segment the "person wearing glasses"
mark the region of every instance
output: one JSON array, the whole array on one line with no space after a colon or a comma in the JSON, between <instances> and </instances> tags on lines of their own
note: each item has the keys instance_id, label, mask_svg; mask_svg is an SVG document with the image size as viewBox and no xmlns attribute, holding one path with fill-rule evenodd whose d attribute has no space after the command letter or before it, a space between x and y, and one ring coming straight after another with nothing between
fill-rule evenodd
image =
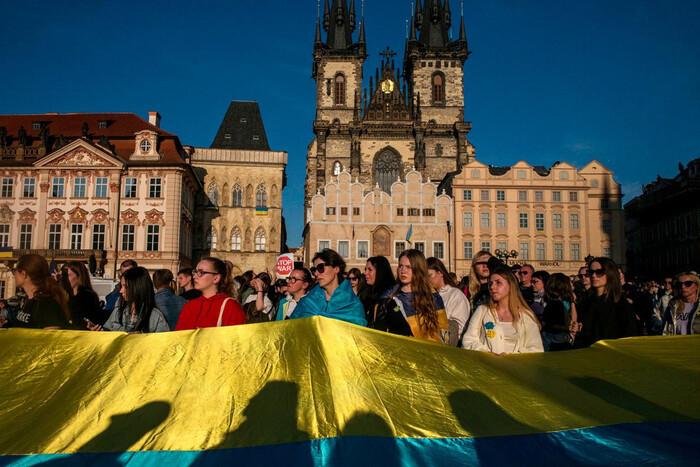
<instances>
[{"instance_id":1,"label":"person wearing glasses","mask_svg":"<svg viewBox=\"0 0 700 467\"><path fill-rule=\"evenodd\" d=\"M516 277L508 267L504 265L495 267L491 272L488 282L490 297L489 301L474 311L462 340L462 348L490 352L499 356L514 353L544 352L543 345L540 333L540 324L530 308L523 298Z\"/></svg>"},{"instance_id":2,"label":"person wearing glasses","mask_svg":"<svg viewBox=\"0 0 700 467\"><path fill-rule=\"evenodd\" d=\"M157 308L153 283L147 269L143 267L133 267L124 272L120 279L120 289L121 299L117 306L103 326L87 321L87 328L92 331L109 331L133 333L149 333L170 331L166 318L161 311Z\"/></svg>"},{"instance_id":3,"label":"person wearing glasses","mask_svg":"<svg viewBox=\"0 0 700 467\"><path fill-rule=\"evenodd\" d=\"M362 289L364 289L364 285L362 281L363 276L359 268L351 268L348 272L347 278L351 285L354 293L359 296Z\"/></svg>"},{"instance_id":4,"label":"person wearing glasses","mask_svg":"<svg viewBox=\"0 0 700 467\"><path fill-rule=\"evenodd\" d=\"M363 326L367 325L363 306L359 299L354 293L350 282L344 279L346 263L338 253L330 249L324 249L313 256L311 272L315 276L317 284L308 294L301 298L289 319L294 319L315 316L322 316L340 320Z\"/></svg>"},{"instance_id":5,"label":"person wearing glasses","mask_svg":"<svg viewBox=\"0 0 700 467\"><path fill-rule=\"evenodd\" d=\"M663 331L662 324L664 320L664 316L670 302L673 298L673 278L669 277L665 277L661 282L662 290L657 291L657 295L654 300L653 317L652 334L661 335Z\"/></svg>"},{"instance_id":6,"label":"person wearing glasses","mask_svg":"<svg viewBox=\"0 0 700 467\"><path fill-rule=\"evenodd\" d=\"M383 256L375 256L368 259L365 266L364 276L367 287L361 292L360 297L365 310L365 316L369 327L374 327L374 323L379 306L384 301L382 297L387 296L387 291L396 285L396 279L388 259Z\"/></svg>"},{"instance_id":7,"label":"person wearing glasses","mask_svg":"<svg viewBox=\"0 0 700 467\"><path fill-rule=\"evenodd\" d=\"M432 287L428 278L428 265L422 252L416 249L407 249L400 254L397 272L397 279L398 285L389 291L385 301L379 308L375 322L374 328L394 334L418 338L449 345L455 339L451 337L451 329L442 298Z\"/></svg>"},{"instance_id":8,"label":"person wearing glasses","mask_svg":"<svg viewBox=\"0 0 700 467\"><path fill-rule=\"evenodd\" d=\"M175 330L187 330L211 327L229 326L233 325L246 324L246 317L240 305L232 296L235 292L230 264L217 258L208 257L201 260L192 272L195 288L203 292L201 296L187 302L182 309Z\"/></svg>"},{"instance_id":9,"label":"person wearing glasses","mask_svg":"<svg viewBox=\"0 0 700 467\"><path fill-rule=\"evenodd\" d=\"M27 300L19 309L10 322L0 322L1 326L40 329L66 329L70 327L70 312L68 306L68 295L49 273L49 266L45 258L39 255L30 254L21 256L12 271L15 281L16 287L21 287L26 294Z\"/></svg>"},{"instance_id":10,"label":"person wearing glasses","mask_svg":"<svg viewBox=\"0 0 700 467\"><path fill-rule=\"evenodd\" d=\"M298 304L299 300L307 294L312 285L312 279L310 271L305 268L296 268L291 272L287 282L287 287L286 296L280 301L277 312L276 319L278 321L284 320L289 318Z\"/></svg>"},{"instance_id":11,"label":"person wearing glasses","mask_svg":"<svg viewBox=\"0 0 700 467\"><path fill-rule=\"evenodd\" d=\"M428 275L428 279L433 288L439 293L443 301L445 310L450 326L450 345L454 346L458 345L465 330L470 314L470 304L467 298L461 290L457 288L454 280L447 270L443 262L434 256L427 259Z\"/></svg>"},{"instance_id":12,"label":"person wearing glasses","mask_svg":"<svg viewBox=\"0 0 700 467\"><path fill-rule=\"evenodd\" d=\"M534 267L529 264L523 264L517 272L517 276L519 280L520 284L520 290L526 302L531 307L535 297L535 293L533 288L532 281L533 273L535 272Z\"/></svg>"},{"instance_id":13,"label":"person wearing glasses","mask_svg":"<svg viewBox=\"0 0 700 467\"><path fill-rule=\"evenodd\" d=\"M583 300L579 312L579 320L581 327L575 346L586 347L602 339L614 339L636 335L636 316L633 306L624 298L618 265L613 260L603 257L593 258L590 264L588 275L591 279L593 293L588 298Z\"/></svg>"},{"instance_id":14,"label":"person wearing glasses","mask_svg":"<svg viewBox=\"0 0 700 467\"><path fill-rule=\"evenodd\" d=\"M663 335L677 335L700 334L700 321L699 296L698 292L700 285L700 278L696 272L683 272L677 276L674 284L676 292L675 298L670 301L666 309L662 323Z\"/></svg>"},{"instance_id":15,"label":"person wearing glasses","mask_svg":"<svg viewBox=\"0 0 700 467\"><path fill-rule=\"evenodd\" d=\"M489 298L488 283L488 279L490 274L489 265L489 259L494 258L487 250L483 250L476 253L473 257L470 270L469 289L469 298L471 305L471 310L475 310L481 305L487 302Z\"/></svg>"}]
</instances>

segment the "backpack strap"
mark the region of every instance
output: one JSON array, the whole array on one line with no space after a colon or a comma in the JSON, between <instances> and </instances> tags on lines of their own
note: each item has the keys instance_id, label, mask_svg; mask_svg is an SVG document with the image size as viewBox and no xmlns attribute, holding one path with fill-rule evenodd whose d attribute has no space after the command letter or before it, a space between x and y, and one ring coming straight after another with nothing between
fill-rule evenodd
<instances>
[{"instance_id":1,"label":"backpack strap","mask_svg":"<svg viewBox=\"0 0 700 467\"><path fill-rule=\"evenodd\" d=\"M222 319L225 307L228 301L233 299L230 296L223 301L218 318L217 322L216 327L221 327L222 325Z\"/></svg>"}]
</instances>

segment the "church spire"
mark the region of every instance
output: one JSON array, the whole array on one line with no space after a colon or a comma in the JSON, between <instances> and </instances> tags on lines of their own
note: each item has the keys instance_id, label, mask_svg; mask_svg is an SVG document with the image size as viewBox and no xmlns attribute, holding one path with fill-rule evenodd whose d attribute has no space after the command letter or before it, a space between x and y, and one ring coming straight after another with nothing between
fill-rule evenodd
<instances>
[{"instance_id":1,"label":"church spire","mask_svg":"<svg viewBox=\"0 0 700 467\"><path fill-rule=\"evenodd\" d=\"M326 43L331 50L344 50L349 49L352 45L352 32L355 28L354 7L354 1L351 0L351 5L352 13L348 11L348 6L346 0L333 0L329 14L328 22L327 39ZM324 12L324 24L326 16ZM326 5L328 4L328 0L326 0Z\"/></svg>"},{"instance_id":2,"label":"church spire","mask_svg":"<svg viewBox=\"0 0 700 467\"><path fill-rule=\"evenodd\" d=\"M423 19L423 13L421 4L421 0L416 0L415 19L415 25L418 31L420 31L422 27Z\"/></svg>"},{"instance_id":3,"label":"church spire","mask_svg":"<svg viewBox=\"0 0 700 467\"><path fill-rule=\"evenodd\" d=\"M450 9L449 0L445 0L444 3L444 20L445 24L448 29L452 26L451 20L451 13Z\"/></svg>"},{"instance_id":4,"label":"church spire","mask_svg":"<svg viewBox=\"0 0 700 467\"><path fill-rule=\"evenodd\" d=\"M323 21L323 28L326 33L328 33L330 25L330 20L329 5L328 0L325 0L324 10Z\"/></svg>"},{"instance_id":5,"label":"church spire","mask_svg":"<svg viewBox=\"0 0 700 467\"><path fill-rule=\"evenodd\" d=\"M445 48L449 43L448 34L449 24L451 24L449 9L449 4L446 12L441 0L426 0L424 7L424 18L422 18L422 23L419 27L420 32L419 41L429 48L434 48L438 49ZM418 23L418 11L417 9L416 18ZM446 5L450 0L445 0Z\"/></svg>"},{"instance_id":6,"label":"church spire","mask_svg":"<svg viewBox=\"0 0 700 467\"><path fill-rule=\"evenodd\" d=\"M463 3L461 4L460 25L460 29L458 41L462 42L466 42L466 37L464 21L464 14Z\"/></svg>"},{"instance_id":7,"label":"church spire","mask_svg":"<svg viewBox=\"0 0 700 467\"><path fill-rule=\"evenodd\" d=\"M356 22L355 7L354 0L350 0L349 19L349 24L352 32L356 29Z\"/></svg>"}]
</instances>

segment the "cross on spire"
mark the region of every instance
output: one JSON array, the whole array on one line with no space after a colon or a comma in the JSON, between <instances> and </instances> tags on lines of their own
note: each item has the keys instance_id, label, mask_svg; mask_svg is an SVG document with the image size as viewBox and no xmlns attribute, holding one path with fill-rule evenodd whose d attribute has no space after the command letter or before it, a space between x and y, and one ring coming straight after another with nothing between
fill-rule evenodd
<instances>
[{"instance_id":1,"label":"cross on spire","mask_svg":"<svg viewBox=\"0 0 700 467\"><path fill-rule=\"evenodd\" d=\"M389 62L389 58L397 55L396 53L390 50L389 46L387 46L385 51L379 53L379 55L384 56L387 61L387 63Z\"/></svg>"}]
</instances>

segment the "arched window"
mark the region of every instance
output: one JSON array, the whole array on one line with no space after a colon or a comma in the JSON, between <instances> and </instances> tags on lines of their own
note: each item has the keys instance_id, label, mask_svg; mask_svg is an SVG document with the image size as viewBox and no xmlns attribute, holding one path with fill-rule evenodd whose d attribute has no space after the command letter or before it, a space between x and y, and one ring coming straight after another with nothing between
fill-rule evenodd
<instances>
[{"instance_id":1,"label":"arched window","mask_svg":"<svg viewBox=\"0 0 700 467\"><path fill-rule=\"evenodd\" d=\"M432 78L432 96L433 104L444 104L444 76L440 73L435 73Z\"/></svg>"},{"instance_id":2,"label":"arched window","mask_svg":"<svg viewBox=\"0 0 700 467\"><path fill-rule=\"evenodd\" d=\"M256 194L256 207L266 207L267 205L267 194L265 186L262 184L257 187Z\"/></svg>"},{"instance_id":3,"label":"arched window","mask_svg":"<svg viewBox=\"0 0 700 467\"><path fill-rule=\"evenodd\" d=\"M374 175L375 181L383 191L390 193L391 185L396 182L401 173L400 158L394 151L387 149L376 156L375 162Z\"/></svg>"},{"instance_id":4,"label":"arched window","mask_svg":"<svg viewBox=\"0 0 700 467\"><path fill-rule=\"evenodd\" d=\"M210 201L214 206L218 206L219 202L219 193L218 188L215 182L212 182L209 186L207 193Z\"/></svg>"},{"instance_id":5,"label":"arched window","mask_svg":"<svg viewBox=\"0 0 700 467\"><path fill-rule=\"evenodd\" d=\"M340 74L335 77L334 86L334 105L345 105L345 77Z\"/></svg>"},{"instance_id":6,"label":"arched window","mask_svg":"<svg viewBox=\"0 0 700 467\"><path fill-rule=\"evenodd\" d=\"M255 251L258 251L262 252L266 251L266 237L264 229L260 226L255 233Z\"/></svg>"},{"instance_id":7,"label":"arched window","mask_svg":"<svg viewBox=\"0 0 700 467\"><path fill-rule=\"evenodd\" d=\"M443 149L441 144L439 142L437 145L436 143L435 152L436 156L442 156L443 152Z\"/></svg>"},{"instance_id":8,"label":"arched window","mask_svg":"<svg viewBox=\"0 0 700 467\"><path fill-rule=\"evenodd\" d=\"M241 251L241 233L240 228L236 227L232 230L230 242L231 248L230 246L231 251Z\"/></svg>"},{"instance_id":9,"label":"arched window","mask_svg":"<svg viewBox=\"0 0 700 467\"><path fill-rule=\"evenodd\" d=\"M337 176L340 174L342 166L341 165L339 161L335 161L333 165L333 176Z\"/></svg>"},{"instance_id":10,"label":"arched window","mask_svg":"<svg viewBox=\"0 0 700 467\"><path fill-rule=\"evenodd\" d=\"M210 250L215 250L217 247L217 235L216 231L212 228L209 228L207 232L206 241L206 248Z\"/></svg>"},{"instance_id":11,"label":"arched window","mask_svg":"<svg viewBox=\"0 0 700 467\"><path fill-rule=\"evenodd\" d=\"M233 189L232 194L232 206L236 207L240 207L243 206L243 193L242 189L239 184L236 184Z\"/></svg>"}]
</instances>

